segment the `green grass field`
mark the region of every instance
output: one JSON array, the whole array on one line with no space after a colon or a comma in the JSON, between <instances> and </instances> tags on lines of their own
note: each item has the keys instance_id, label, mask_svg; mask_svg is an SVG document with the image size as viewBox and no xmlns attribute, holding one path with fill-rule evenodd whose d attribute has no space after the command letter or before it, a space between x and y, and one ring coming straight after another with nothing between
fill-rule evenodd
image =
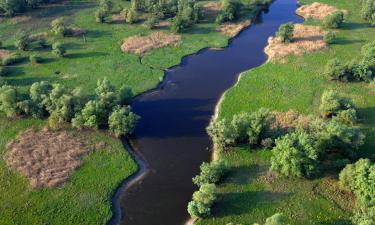
<instances>
[{"instance_id":1,"label":"green grass field","mask_svg":"<svg viewBox=\"0 0 375 225\"><path fill-rule=\"evenodd\" d=\"M259 67L241 74L241 78L237 85L226 92L219 113L219 118L231 118L234 114L244 111L255 111L261 107L279 111L286 111L292 109L304 114L317 114L322 92L327 89L334 89L344 95L352 98L359 108L360 120L360 127L366 135L366 144L359 149L359 156L364 157L374 158L375 154L375 100L374 95L369 93L374 87L366 83L345 83L333 82L323 75L323 69L328 60L337 57L345 61L358 58L363 45L375 40L375 28L369 26L360 17L360 1L340 0L318 0L341 9L349 9L349 14L343 27L337 31L338 38L337 43L322 51L297 57L289 57L287 63L267 63ZM246 225L257 223L264 223L265 219L278 212L284 213L288 217L290 224L303 224L307 225L320 224L351 224L349 219L355 204L354 199L340 192L334 175L312 180L302 179L290 179L267 176L268 172L270 152L253 150L243 147L219 156L228 160L232 168L230 173L223 183L219 185L219 201L213 209L213 216L197 223L200 224L225 224L231 222ZM304 23L319 25L318 21L309 20ZM315 0L303 0L302 3L311 3Z\"/></svg>"},{"instance_id":2,"label":"green grass field","mask_svg":"<svg viewBox=\"0 0 375 225\"><path fill-rule=\"evenodd\" d=\"M97 6L96 1L83 1L74 0L59 4L50 5L29 12L22 16L31 16L25 21L17 22L11 18L0 18L0 38L5 48L13 52L20 52L26 58L23 62L10 67L11 71L9 75L2 78L10 84L19 87L21 91L27 91L31 84L38 81L47 80L65 85L69 88L82 87L86 94L92 95L98 79L106 77L117 87L126 84L132 87L136 95L156 87L163 77L165 69L178 64L183 56L194 53L203 48L210 47L225 47L228 42L228 37L215 31L217 25L209 18L182 33L182 43L177 46L163 48L154 50L142 56L121 53L120 47L123 39L135 35L146 35L151 33L139 23L132 25L121 23L108 23L100 24L95 22L94 12ZM48 224L86 224L105 224L111 216L111 197L115 189L121 181L135 172L138 167L118 139L113 138L104 132L84 132L79 134L89 147L100 141L104 140L108 145L104 150L94 151L84 157L82 166L75 172L69 181L59 188L51 189L32 189L25 178L15 171L8 168L3 159L7 144L24 130L30 127L41 127L46 125L46 121L22 118L10 119L0 116L0 199L0 224L8 225L15 224L33 224L37 225ZM20 29L30 34L50 31L50 23L54 18L64 17L67 25L72 25L86 30L85 40L81 37L56 37L50 34L47 41L51 44L57 41L63 42L67 49L67 55L63 58L58 58L52 55L50 49L34 49L23 53L14 48L15 35ZM42 64L30 64L27 58L30 54L42 57ZM115 11L121 7L130 3L126 1L115 1ZM256 12L245 7L242 14L248 16L252 15ZM253 0L243 0L251 4ZM171 32L166 28L162 28L167 32Z\"/></svg>"}]
</instances>

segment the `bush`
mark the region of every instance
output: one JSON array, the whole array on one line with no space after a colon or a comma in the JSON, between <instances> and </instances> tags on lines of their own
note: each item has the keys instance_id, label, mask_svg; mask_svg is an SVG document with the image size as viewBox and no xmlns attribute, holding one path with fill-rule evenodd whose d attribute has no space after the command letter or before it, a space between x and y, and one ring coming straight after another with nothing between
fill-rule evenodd
<instances>
[{"instance_id":1,"label":"bush","mask_svg":"<svg viewBox=\"0 0 375 225\"><path fill-rule=\"evenodd\" d=\"M213 184L205 184L200 187L199 191L194 192L193 195L193 199L188 205L188 211L191 216L197 218L201 218L210 215L211 211L211 207L214 202L215 202L216 198L216 186Z\"/></svg>"},{"instance_id":2,"label":"bush","mask_svg":"<svg viewBox=\"0 0 375 225\"><path fill-rule=\"evenodd\" d=\"M336 38L336 34L334 32L330 31L326 33L323 38L324 42L328 44L332 44L334 43Z\"/></svg>"},{"instance_id":3,"label":"bush","mask_svg":"<svg viewBox=\"0 0 375 225\"><path fill-rule=\"evenodd\" d=\"M17 53L14 53L10 55L4 58L3 57L2 64L5 66L13 65L20 62L24 59L21 55Z\"/></svg>"},{"instance_id":4,"label":"bush","mask_svg":"<svg viewBox=\"0 0 375 225\"><path fill-rule=\"evenodd\" d=\"M282 214L281 213L277 213L272 216L267 218L265 224L266 225L286 225L288 224L287 221L286 217Z\"/></svg>"},{"instance_id":5,"label":"bush","mask_svg":"<svg viewBox=\"0 0 375 225\"><path fill-rule=\"evenodd\" d=\"M208 127L207 128L207 132L216 146L218 151L226 150L227 148L235 143L235 138L231 129L231 128L224 118L223 120L215 121L211 121Z\"/></svg>"},{"instance_id":6,"label":"bush","mask_svg":"<svg viewBox=\"0 0 375 225\"><path fill-rule=\"evenodd\" d=\"M221 160L215 160L209 163L205 162L204 161L200 167L200 175L198 175L193 178L193 183L197 185L197 186L201 186L204 184L213 183L217 183L221 178L227 171L227 165L225 161Z\"/></svg>"},{"instance_id":7,"label":"bush","mask_svg":"<svg viewBox=\"0 0 375 225\"><path fill-rule=\"evenodd\" d=\"M342 24L344 20L344 15L342 11L336 11L330 15L326 16L323 21L323 25L327 28L337 28L341 27Z\"/></svg>"},{"instance_id":8,"label":"bush","mask_svg":"<svg viewBox=\"0 0 375 225\"><path fill-rule=\"evenodd\" d=\"M171 26L171 30L177 33L179 33L183 31L183 30L189 26L189 24L187 20L181 16L175 16L177 17L173 18Z\"/></svg>"},{"instance_id":9,"label":"bush","mask_svg":"<svg viewBox=\"0 0 375 225\"><path fill-rule=\"evenodd\" d=\"M34 64L37 64L41 62L42 61L40 57L36 55L30 55L29 57L29 61Z\"/></svg>"},{"instance_id":10,"label":"bush","mask_svg":"<svg viewBox=\"0 0 375 225\"><path fill-rule=\"evenodd\" d=\"M375 1L373 0L362 0L362 8L361 10L362 18L370 23L371 25L375 26Z\"/></svg>"},{"instance_id":11,"label":"bush","mask_svg":"<svg viewBox=\"0 0 375 225\"><path fill-rule=\"evenodd\" d=\"M353 108L351 108L346 110L340 111L337 115L337 119L341 122L345 124L353 126L357 121L357 111Z\"/></svg>"},{"instance_id":12,"label":"bush","mask_svg":"<svg viewBox=\"0 0 375 225\"><path fill-rule=\"evenodd\" d=\"M221 3L221 10L217 16L216 18L216 22L220 24L221 23L225 22L232 21L238 18L238 12L240 9L240 3L234 0L222 0Z\"/></svg>"},{"instance_id":13,"label":"bush","mask_svg":"<svg viewBox=\"0 0 375 225\"><path fill-rule=\"evenodd\" d=\"M355 214L352 218L352 223L356 225L374 225L375 223L375 207L364 207L359 209L357 209Z\"/></svg>"},{"instance_id":14,"label":"bush","mask_svg":"<svg viewBox=\"0 0 375 225\"><path fill-rule=\"evenodd\" d=\"M29 37L26 33L20 32L22 33L17 34L16 40L14 44L16 48L23 51L27 50L27 49L29 46L31 41L30 41Z\"/></svg>"},{"instance_id":15,"label":"bush","mask_svg":"<svg viewBox=\"0 0 375 225\"><path fill-rule=\"evenodd\" d=\"M351 78L351 75L346 65L342 63L341 62L339 59L335 58L336 59L329 60L325 67L325 74L330 77L331 80L336 80L348 82Z\"/></svg>"},{"instance_id":16,"label":"bush","mask_svg":"<svg viewBox=\"0 0 375 225\"><path fill-rule=\"evenodd\" d=\"M118 104L123 105L128 105L130 104L132 99L134 95L134 94L131 87L127 86L128 85L124 85L119 89L118 94Z\"/></svg>"},{"instance_id":17,"label":"bush","mask_svg":"<svg viewBox=\"0 0 375 225\"><path fill-rule=\"evenodd\" d=\"M158 19L156 17L152 16L148 17L146 21L145 21L143 25L147 28L150 29L154 29L158 22Z\"/></svg>"},{"instance_id":18,"label":"bush","mask_svg":"<svg viewBox=\"0 0 375 225\"><path fill-rule=\"evenodd\" d=\"M117 137L124 136L132 134L136 126L138 119L139 121L139 116L130 111L131 110L130 106L126 106L128 107L115 107L115 108L109 117L108 122L109 126L109 130Z\"/></svg>"},{"instance_id":19,"label":"bush","mask_svg":"<svg viewBox=\"0 0 375 225\"><path fill-rule=\"evenodd\" d=\"M233 135L236 140L237 143L242 143L247 142L249 138L247 132L250 126L251 114L247 112L242 112L242 113L234 115L232 120L231 123Z\"/></svg>"},{"instance_id":20,"label":"bush","mask_svg":"<svg viewBox=\"0 0 375 225\"><path fill-rule=\"evenodd\" d=\"M106 11L102 9L99 9L95 11L95 16L96 22L100 23L104 23L105 21L105 19L108 15L108 11Z\"/></svg>"},{"instance_id":21,"label":"bush","mask_svg":"<svg viewBox=\"0 0 375 225\"><path fill-rule=\"evenodd\" d=\"M318 161L320 150L316 148L314 138L309 134L303 131L296 131L296 132L288 134L276 140L276 146L272 150L273 154L271 158L271 170L275 171L285 176L304 177L311 177L317 174L319 170Z\"/></svg>"},{"instance_id":22,"label":"bush","mask_svg":"<svg viewBox=\"0 0 375 225\"><path fill-rule=\"evenodd\" d=\"M354 109L356 108L354 104L350 98L346 98L338 95L338 93L332 90L328 90L330 91L324 91L321 98L321 102L319 108L321 115L325 118L329 118L338 115L340 111L342 111L350 109Z\"/></svg>"},{"instance_id":23,"label":"bush","mask_svg":"<svg viewBox=\"0 0 375 225\"><path fill-rule=\"evenodd\" d=\"M63 45L62 43L58 42L57 42L53 44L52 47L52 52L55 56L60 57L64 57L66 53L66 49Z\"/></svg>"},{"instance_id":24,"label":"bush","mask_svg":"<svg viewBox=\"0 0 375 225\"><path fill-rule=\"evenodd\" d=\"M126 22L130 24L132 24L138 21L138 15L137 11L136 11L132 9L128 9L126 8L122 10L121 14L125 19Z\"/></svg>"},{"instance_id":25,"label":"bush","mask_svg":"<svg viewBox=\"0 0 375 225\"><path fill-rule=\"evenodd\" d=\"M12 117L18 115L18 109L17 105L18 99L18 92L16 88L12 86L6 85L4 85L0 87L0 111L4 112L7 117Z\"/></svg>"},{"instance_id":26,"label":"bush","mask_svg":"<svg viewBox=\"0 0 375 225\"><path fill-rule=\"evenodd\" d=\"M67 33L67 29L64 23L64 22L63 18L56 18L58 19L54 19L51 23L51 29L52 33L56 34L54 35L58 35L65 36Z\"/></svg>"},{"instance_id":27,"label":"bush","mask_svg":"<svg viewBox=\"0 0 375 225\"><path fill-rule=\"evenodd\" d=\"M375 207L374 177L375 171L375 164L371 163L370 159L360 159L354 164L350 164L345 167L341 172L339 176L339 179L341 186L351 191L356 195L357 199L361 206L368 207Z\"/></svg>"},{"instance_id":28,"label":"bush","mask_svg":"<svg viewBox=\"0 0 375 225\"><path fill-rule=\"evenodd\" d=\"M292 41L293 34L294 30L294 24L290 22L290 23L283 24L279 27L279 31L276 34L276 35L280 41L284 43L288 43Z\"/></svg>"}]
</instances>

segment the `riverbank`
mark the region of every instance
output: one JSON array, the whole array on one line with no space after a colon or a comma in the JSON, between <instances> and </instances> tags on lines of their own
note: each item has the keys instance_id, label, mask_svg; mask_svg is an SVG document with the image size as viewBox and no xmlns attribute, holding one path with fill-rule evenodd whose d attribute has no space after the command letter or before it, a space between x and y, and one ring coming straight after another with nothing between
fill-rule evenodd
<instances>
[{"instance_id":1,"label":"riverbank","mask_svg":"<svg viewBox=\"0 0 375 225\"><path fill-rule=\"evenodd\" d=\"M226 92L221 100L217 117L230 119L234 114L244 111L255 111L261 107L267 108L278 111L287 111L291 109L307 115L316 113L322 91L326 89L334 89L346 96L353 98L358 106L362 119L360 123L362 131L366 133L366 143L359 151L360 156L373 158L375 143L373 139L375 132L373 126L375 122L373 106L374 108L375 102L370 92L371 88L369 84L363 83L339 83L333 82L323 75L323 70L327 60L336 57L346 61L358 57L361 46L372 41L375 34L375 30L363 21L360 17L360 3L349 1L323 1L319 2L329 4L341 9L349 9L343 28L337 30L337 41L327 49L314 53L301 56L290 56L285 63L275 63L269 62L257 68L242 73L239 82L232 88ZM218 203L214 208L212 217L200 221L196 224L225 224L230 223L241 224L264 223L266 218L278 212L282 213L287 216L289 224L350 224L350 218L353 208L353 199L340 192L335 176L325 176L321 178L312 180L302 179L289 179L272 176L268 171L271 152L267 150L250 150L246 145L232 149L227 153L221 154L220 158L226 159L230 164L231 170L227 178L218 187L219 194ZM304 24L313 25L320 25L317 20L307 20ZM309 0L301 1L305 4L315 2Z\"/></svg>"}]
</instances>

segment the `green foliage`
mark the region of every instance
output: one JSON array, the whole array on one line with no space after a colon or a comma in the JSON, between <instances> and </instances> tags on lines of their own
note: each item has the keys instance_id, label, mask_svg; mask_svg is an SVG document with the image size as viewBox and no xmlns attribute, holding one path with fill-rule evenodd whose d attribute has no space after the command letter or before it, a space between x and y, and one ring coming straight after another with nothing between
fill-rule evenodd
<instances>
[{"instance_id":1,"label":"green foliage","mask_svg":"<svg viewBox=\"0 0 375 225\"><path fill-rule=\"evenodd\" d=\"M4 112L7 117L11 117L15 116L19 113L17 105L18 99L18 95L19 95L17 90L15 87L7 85L4 85L0 87L0 111Z\"/></svg>"},{"instance_id":2,"label":"green foliage","mask_svg":"<svg viewBox=\"0 0 375 225\"><path fill-rule=\"evenodd\" d=\"M338 80L347 82L351 78L350 74L346 65L342 63L339 59L335 58L333 59L328 61L327 65L325 67L325 74L330 77L331 80Z\"/></svg>"},{"instance_id":3,"label":"green foliage","mask_svg":"<svg viewBox=\"0 0 375 225\"><path fill-rule=\"evenodd\" d=\"M216 186L213 184L204 184L200 187L199 191L194 192L193 195L193 199L188 205L188 211L191 216L195 218L201 218L210 215L211 211L211 207L212 205L215 201L217 197L216 196Z\"/></svg>"},{"instance_id":4,"label":"green foliage","mask_svg":"<svg viewBox=\"0 0 375 225\"><path fill-rule=\"evenodd\" d=\"M221 10L217 16L216 19L216 23L222 23L235 20L238 18L240 9L241 6L239 2L235 0L222 0L221 3Z\"/></svg>"},{"instance_id":5,"label":"green foliage","mask_svg":"<svg viewBox=\"0 0 375 225\"><path fill-rule=\"evenodd\" d=\"M42 60L40 59L42 58L36 55L30 55L29 57L29 61L34 64L37 64L41 62Z\"/></svg>"},{"instance_id":6,"label":"green foliage","mask_svg":"<svg viewBox=\"0 0 375 225\"><path fill-rule=\"evenodd\" d=\"M133 97L134 97L134 92L133 94L132 88L126 85L122 85L118 92L117 98L118 104L122 105L126 105L130 104Z\"/></svg>"},{"instance_id":7,"label":"green foliage","mask_svg":"<svg viewBox=\"0 0 375 225\"><path fill-rule=\"evenodd\" d=\"M208 127L207 128L207 132L216 146L218 151L226 150L227 148L235 143L235 138L231 129L229 125L226 121L225 119L222 120L216 121L211 121Z\"/></svg>"},{"instance_id":8,"label":"green foliage","mask_svg":"<svg viewBox=\"0 0 375 225\"><path fill-rule=\"evenodd\" d=\"M99 6L101 10L102 9L105 11L110 12L113 8L113 2L110 0L100 0L99 2Z\"/></svg>"},{"instance_id":9,"label":"green foliage","mask_svg":"<svg viewBox=\"0 0 375 225\"><path fill-rule=\"evenodd\" d=\"M126 11L125 21L130 24L136 23L138 20L138 15L137 11L133 10L134 9L130 9Z\"/></svg>"},{"instance_id":10,"label":"green foliage","mask_svg":"<svg viewBox=\"0 0 375 225\"><path fill-rule=\"evenodd\" d=\"M324 42L328 44L332 44L335 43L336 35L334 32L330 31L326 33L323 37Z\"/></svg>"},{"instance_id":11,"label":"green foliage","mask_svg":"<svg viewBox=\"0 0 375 225\"><path fill-rule=\"evenodd\" d=\"M63 18L56 18L58 19L54 19L51 23L51 29L52 33L54 33L56 35L65 36L67 34L67 30L68 30L65 24L64 25L64 21Z\"/></svg>"},{"instance_id":12,"label":"green foliage","mask_svg":"<svg viewBox=\"0 0 375 225\"><path fill-rule=\"evenodd\" d=\"M283 214L279 213L277 213L272 216L266 219L266 221L264 225L286 225L288 224L286 218Z\"/></svg>"},{"instance_id":13,"label":"green foliage","mask_svg":"<svg viewBox=\"0 0 375 225\"><path fill-rule=\"evenodd\" d=\"M350 164L345 167L341 172L339 176L340 184L345 188L355 193L357 200L362 206L367 207L375 207L375 164L368 159L360 159L354 164Z\"/></svg>"},{"instance_id":14,"label":"green foliage","mask_svg":"<svg viewBox=\"0 0 375 225\"><path fill-rule=\"evenodd\" d=\"M146 21L145 21L143 25L147 28L150 29L154 29L158 22L159 22L157 18L158 17L153 16L149 16Z\"/></svg>"},{"instance_id":15,"label":"green foliage","mask_svg":"<svg viewBox=\"0 0 375 225\"><path fill-rule=\"evenodd\" d=\"M52 47L52 52L55 56L60 57L64 57L66 54L66 49L62 43L58 42L57 42L53 44Z\"/></svg>"},{"instance_id":16,"label":"green foliage","mask_svg":"<svg viewBox=\"0 0 375 225\"><path fill-rule=\"evenodd\" d=\"M362 11L361 9L362 18L369 22L371 25L375 26L375 1L373 0L362 0Z\"/></svg>"},{"instance_id":17,"label":"green foliage","mask_svg":"<svg viewBox=\"0 0 375 225\"><path fill-rule=\"evenodd\" d=\"M16 48L23 51L27 50L27 48L28 48L30 44L30 40L28 35L26 33L22 32L21 32L16 35L16 40L14 44Z\"/></svg>"},{"instance_id":18,"label":"green foliage","mask_svg":"<svg viewBox=\"0 0 375 225\"><path fill-rule=\"evenodd\" d=\"M127 107L115 107L113 111L110 115L108 120L109 128L109 129L116 137L125 136L132 134L136 126L138 119L139 121L139 116L138 116L132 112L130 106L125 106Z\"/></svg>"},{"instance_id":19,"label":"green foliage","mask_svg":"<svg viewBox=\"0 0 375 225\"><path fill-rule=\"evenodd\" d=\"M284 43L288 43L292 41L294 29L294 24L290 22L288 23L282 24L279 28L278 32L276 34L277 38L282 42Z\"/></svg>"},{"instance_id":20,"label":"green foliage","mask_svg":"<svg viewBox=\"0 0 375 225\"><path fill-rule=\"evenodd\" d=\"M101 9L96 10L95 12L95 16L96 22L100 23L104 23L105 21L105 19L108 15L108 11L106 11L100 8Z\"/></svg>"},{"instance_id":21,"label":"green foliage","mask_svg":"<svg viewBox=\"0 0 375 225\"><path fill-rule=\"evenodd\" d=\"M333 13L332 14L327 16L323 19L323 23L324 27L329 28L337 28L341 27L341 26L344 21L344 15L342 11L337 11Z\"/></svg>"},{"instance_id":22,"label":"green foliage","mask_svg":"<svg viewBox=\"0 0 375 225\"><path fill-rule=\"evenodd\" d=\"M336 116L342 111L351 109L355 110L356 107L350 98L343 97L341 96L336 92L332 90L327 90L329 91L324 91L321 98L321 102L319 108L320 112L323 117L328 118Z\"/></svg>"},{"instance_id":23,"label":"green foliage","mask_svg":"<svg viewBox=\"0 0 375 225\"><path fill-rule=\"evenodd\" d=\"M177 33L179 33L189 26L189 24L187 20L181 16L175 16L177 17L173 18L171 26L171 30Z\"/></svg>"},{"instance_id":24,"label":"green foliage","mask_svg":"<svg viewBox=\"0 0 375 225\"><path fill-rule=\"evenodd\" d=\"M212 183L216 183L220 181L221 178L227 171L228 170L226 162L223 160L215 160L209 163L205 162L204 161L200 167L200 174L194 177L192 182L198 186L202 186L204 184Z\"/></svg>"},{"instance_id":25,"label":"green foliage","mask_svg":"<svg viewBox=\"0 0 375 225\"><path fill-rule=\"evenodd\" d=\"M12 16L16 13L21 12L25 9L26 5L24 0L1 0L0 3L0 12L5 12L3 13L7 16Z\"/></svg>"},{"instance_id":26,"label":"green foliage","mask_svg":"<svg viewBox=\"0 0 375 225\"><path fill-rule=\"evenodd\" d=\"M358 225L371 225L375 224L375 207L366 207L358 209L352 219L353 224Z\"/></svg>"},{"instance_id":27,"label":"green foliage","mask_svg":"<svg viewBox=\"0 0 375 225\"><path fill-rule=\"evenodd\" d=\"M49 95L53 87L51 86L53 85L46 81L42 81L40 82L36 82L31 85L29 93L30 93L30 98L33 104L33 109L31 113L33 117L40 118L42 118L47 115L46 105L49 100Z\"/></svg>"},{"instance_id":28,"label":"green foliage","mask_svg":"<svg viewBox=\"0 0 375 225\"><path fill-rule=\"evenodd\" d=\"M314 139L311 135L303 131L296 131L296 132L288 134L276 140L276 146L272 150L273 154L271 158L271 170L276 171L281 174L285 176L307 177L311 177L317 174L319 170L318 157L319 159L320 150L316 147Z\"/></svg>"}]
</instances>

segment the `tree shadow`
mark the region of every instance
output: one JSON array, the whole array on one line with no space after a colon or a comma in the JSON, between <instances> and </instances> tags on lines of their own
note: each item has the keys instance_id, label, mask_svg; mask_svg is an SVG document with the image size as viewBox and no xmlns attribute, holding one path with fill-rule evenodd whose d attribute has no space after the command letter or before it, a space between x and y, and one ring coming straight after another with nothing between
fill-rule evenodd
<instances>
[{"instance_id":1,"label":"tree shadow","mask_svg":"<svg viewBox=\"0 0 375 225\"><path fill-rule=\"evenodd\" d=\"M320 222L320 224L325 225L352 225L352 222L350 220L340 219L336 219L338 220L333 220Z\"/></svg>"},{"instance_id":2,"label":"tree shadow","mask_svg":"<svg viewBox=\"0 0 375 225\"><path fill-rule=\"evenodd\" d=\"M351 40L343 38L337 38L335 39L333 44L347 45L348 44L363 43L366 41L364 40Z\"/></svg>"},{"instance_id":3,"label":"tree shadow","mask_svg":"<svg viewBox=\"0 0 375 225\"><path fill-rule=\"evenodd\" d=\"M234 167L230 168L228 174L224 180L226 183L239 184L246 184L251 183L257 180L258 176L265 175L268 170L268 166L264 165L251 164L253 165Z\"/></svg>"},{"instance_id":4,"label":"tree shadow","mask_svg":"<svg viewBox=\"0 0 375 225\"><path fill-rule=\"evenodd\" d=\"M20 86L29 86L36 82L45 81L50 81L51 79L44 77L27 77L29 78L15 79L8 79L7 82L9 85Z\"/></svg>"},{"instance_id":5,"label":"tree shadow","mask_svg":"<svg viewBox=\"0 0 375 225\"><path fill-rule=\"evenodd\" d=\"M49 57L47 58L42 58L41 62L39 63L44 64L52 63L57 61L57 58Z\"/></svg>"},{"instance_id":6,"label":"tree shadow","mask_svg":"<svg viewBox=\"0 0 375 225\"><path fill-rule=\"evenodd\" d=\"M111 33L110 31L94 30L89 30L87 31L86 32L86 37L93 38L97 38L110 35Z\"/></svg>"},{"instance_id":7,"label":"tree shadow","mask_svg":"<svg viewBox=\"0 0 375 225\"><path fill-rule=\"evenodd\" d=\"M346 22L348 23L343 23L342 27L339 29L346 30L354 30L368 28L372 27L368 24L366 23L362 23Z\"/></svg>"},{"instance_id":8,"label":"tree shadow","mask_svg":"<svg viewBox=\"0 0 375 225\"><path fill-rule=\"evenodd\" d=\"M74 53L68 54L67 53L66 58L72 59L85 58L90 57L107 56L108 54L109 53L95 52L90 52L86 53Z\"/></svg>"}]
</instances>

